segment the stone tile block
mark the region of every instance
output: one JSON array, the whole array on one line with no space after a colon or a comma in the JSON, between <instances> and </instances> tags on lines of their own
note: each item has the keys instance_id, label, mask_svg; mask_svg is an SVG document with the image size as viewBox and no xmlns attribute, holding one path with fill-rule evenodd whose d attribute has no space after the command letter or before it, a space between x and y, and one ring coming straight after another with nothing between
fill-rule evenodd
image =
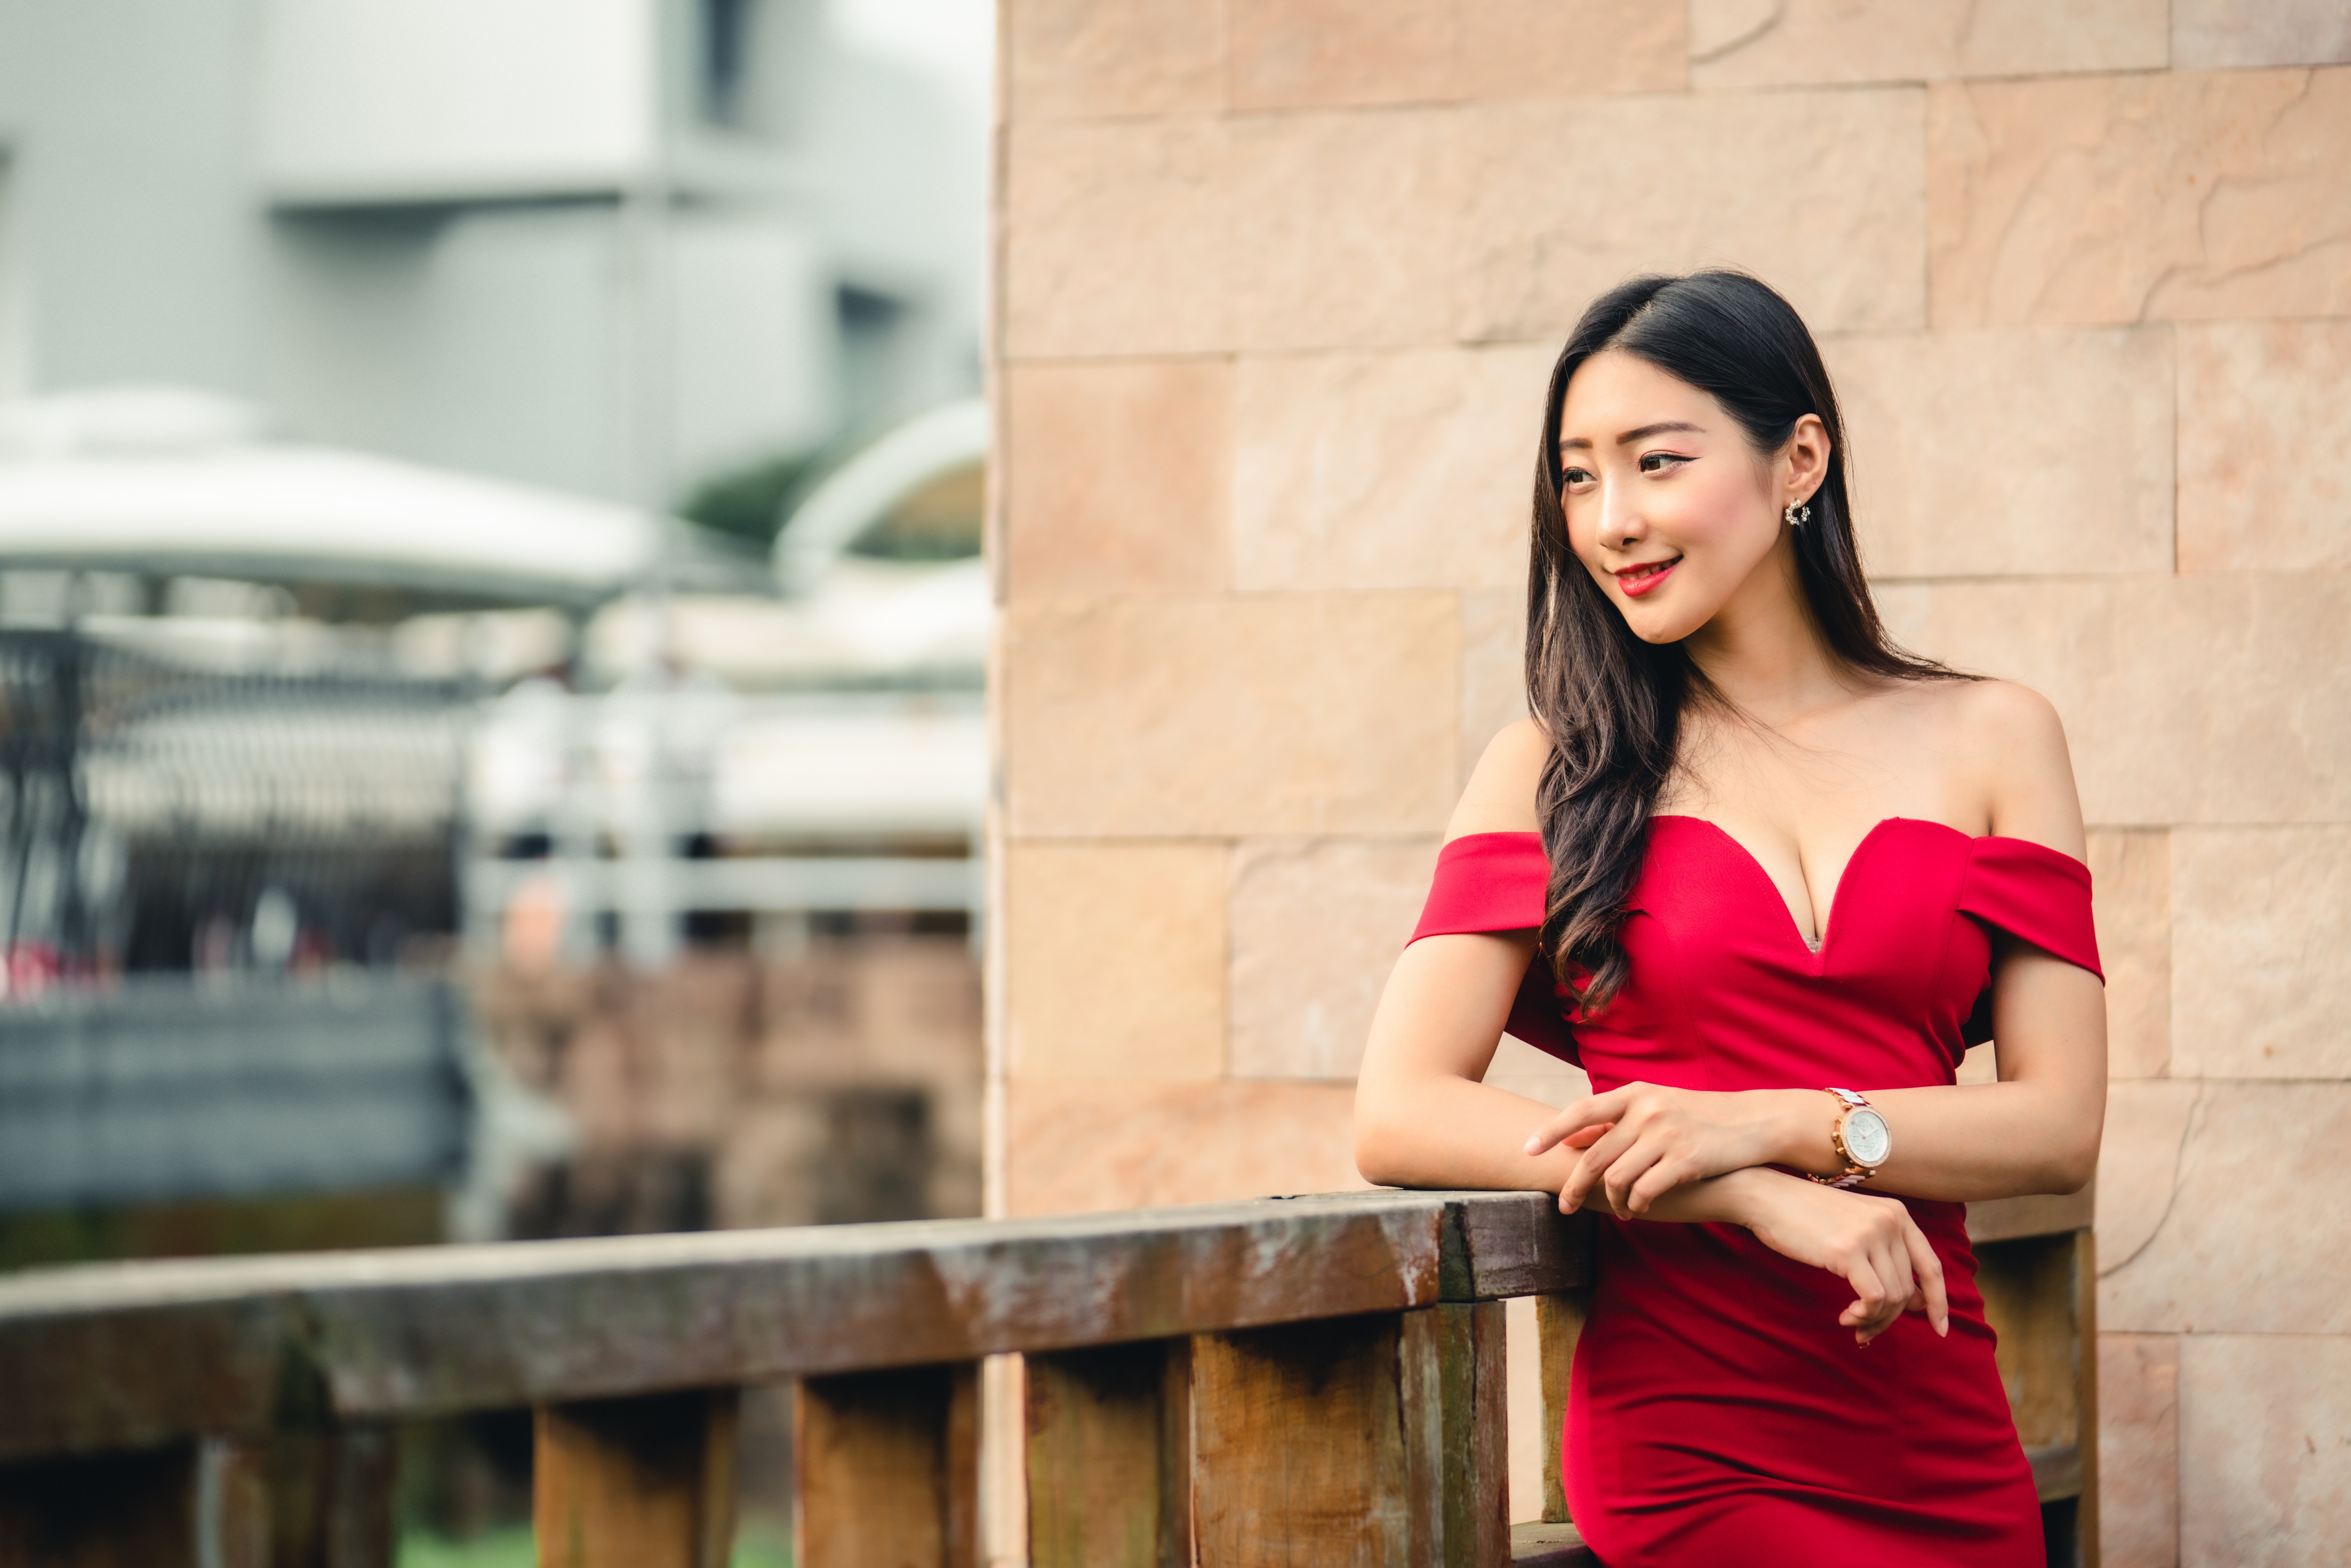
<instances>
[{"instance_id":1,"label":"stone tile block","mask_svg":"<svg viewBox=\"0 0 2351 1568\"><path fill-rule=\"evenodd\" d=\"M1353 1159L1353 1085L1230 1081L1191 1083L1045 1081L1007 1086L1006 1210L1013 1217L1081 1212L1364 1188Z\"/></svg>"},{"instance_id":2,"label":"stone tile block","mask_svg":"<svg viewBox=\"0 0 2351 1568\"><path fill-rule=\"evenodd\" d=\"M2240 0L2171 0L2171 66L2179 70L2205 70L2228 68L2324 64L2351 61L2351 12L2338 0L2261 0L2257 5Z\"/></svg>"},{"instance_id":3,"label":"stone tile block","mask_svg":"<svg viewBox=\"0 0 2351 1568\"><path fill-rule=\"evenodd\" d=\"M1928 117L1929 259L1933 319L1938 327L2338 315L2351 311L2351 184L2340 152L2351 137L2351 69L2079 76L1935 86Z\"/></svg>"},{"instance_id":4,"label":"stone tile block","mask_svg":"<svg viewBox=\"0 0 2351 1568\"><path fill-rule=\"evenodd\" d=\"M2178 1075L2224 1078L2338 1079L2351 1077L2351 825L2185 829L2174 834L2172 919L2179 952L2195 956L2172 977L2173 1070Z\"/></svg>"},{"instance_id":5,"label":"stone tile block","mask_svg":"<svg viewBox=\"0 0 2351 1568\"><path fill-rule=\"evenodd\" d=\"M2205 1087L2189 1081L2110 1080L2095 1196L2101 1270L2109 1274L2118 1271L2146 1249L2171 1212L2179 1186L2180 1161L2190 1120Z\"/></svg>"},{"instance_id":6,"label":"stone tile block","mask_svg":"<svg viewBox=\"0 0 2351 1568\"><path fill-rule=\"evenodd\" d=\"M2098 1337L2099 1533L2103 1568L2179 1568L2179 1336L2101 1333Z\"/></svg>"},{"instance_id":7,"label":"stone tile block","mask_svg":"<svg viewBox=\"0 0 2351 1568\"><path fill-rule=\"evenodd\" d=\"M2064 331L1943 332L1835 338L1823 344L1845 420L1861 541L1870 572L1887 579L2168 571L2173 568L2174 407L2170 329L2156 327Z\"/></svg>"},{"instance_id":8,"label":"stone tile block","mask_svg":"<svg viewBox=\"0 0 2351 1568\"><path fill-rule=\"evenodd\" d=\"M1461 593L1461 684L1458 760L1462 786L1495 734L1528 716L1524 674L1525 592L1521 588L1467 590Z\"/></svg>"},{"instance_id":9,"label":"stone tile block","mask_svg":"<svg viewBox=\"0 0 2351 1568\"><path fill-rule=\"evenodd\" d=\"M1221 351L1230 340L1230 234L1226 221L1228 134L1224 121L1206 117L1113 122L1013 124L1008 133L1002 209L1005 228L1003 312L1005 352L1012 359Z\"/></svg>"},{"instance_id":10,"label":"stone tile block","mask_svg":"<svg viewBox=\"0 0 2351 1568\"><path fill-rule=\"evenodd\" d=\"M1459 267L1462 336L1471 340L1558 340L1595 296L1633 274L1727 263L1751 270L1788 296L1816 331L1907 329L1924 326L1925 99L1920 89L1902 88L1728 96L1599 98L1471 107L1464 120L1462 167L1471 174Z\"/></svg>"},{"instance_id":11,"label":"stone tile block","mask_svg":"<svg viewBox=\"0 0 2351 1568\"><path fill-rule=\"evenodd\" d=\"M2244 1568L2294 1568L2340 1563L2351 1532L2351 1339L2341 1336L2200 1334L2184 1337L2179 1345L2179 1545L2182 1563Z\"/></svg>"},{"instance_id":12,"label":"stone tile block","mask_svg":"<svg viewBox=\"0 0 2351 1568\"><path fill-rule=\"evenodd\" d=\"M2102 962L2105 971L2109 1071L2112 1078L2160 1078L2169 1071L2171 998L2171 893L2169 834L2162 830L2092 829L2088 836L2088 863L2092 873L2094 910Z\"/></svg>"},{"instance_id":13,"label":"stone tile block","mask_svg":"<svg viewBox=\"0 0 2351 1568\"><path fill-rule=\"evenodd\" d=\"M1046 844L1014 842L1007 850L1004 919L1007 1036L1009 1074L1021 1082L1041 1078L1194 1079L1217 1077L1225 1066L1228 851L1220 844Z\"/></svg>"},{"instance_id":14,"label":"stone tile block","mask_svg":"<svg viewBox=\"0 0 2351 1568\"><path fill-rule=\"evenodd\" d=\"M1231 368L1226 361L1014 363L1005 369L1003 383L1008 433L1008 591L1014 598L1223 591L1229 586Z\"/></svg>"},{"instance_id":15,"label":"stone tile block","mask_svg":"<svg viewBox=\"0 0 2351 1568\"><path fill-rule=\"evenodd\" d=\"M1677 92L1688 87L1688 17L1685 6L1651 0L1459 0L1460 84L1464 97L1473 101L1629 92Z\"/></svg>"},{"instance_id":16,"label":"stone tile block","mask_svg":"<svg viewBox=\"0 0 2351 1568\"><path fill-rule=\"evenodd\" d=\"M1448 109L1376 113L1314 113L1242 117L1230 120L1229 274L1235 347L1261 350L1396 346L1446 342L1450 339L1457 225L1461 189L1457 114Z\"/></svg>"},{"instance_id":17,"label":"stone tile block","mask_svg":"<svg viewBox=\"0 0 2351 1568\"><path fill-rule=\"evenodd\" d=\"M1458 19L1454 5L1428 5L1426 0L1255 0L1229 9L1231 104L1241 110L1424 102L1450 98L1458 92Z\"/></svg>"},{"instance_id":18,"label":"stone tile block","mask_svg":"<svg viewBox=\"0 0 2351 1568\"><path fill-rule=\"evenodd\" d=\"M1388 970L1409 937L1427 893L1435 864L1437 840L1255 841L1239 845L1233 857L1230 913L1230 1071L1235 1078L1353 1079Z\"/></svg>"},{"instance_id":19,"label":"stone tile block","mask_svg":"<svg viewBox=\"0 0 2351 1568\"><path fill-rule=\"evenodd\" d=\"M2088 0L2056 8L2031 0L1906 0L1903 5L1856 5L1851 0L1691 0L1690 20L1691 78L1700 89L1929 80L1966 77L2160 69L2167 60L2168 0Z\"/></svg>"},{"instance_id":20,"label":"stone tile block","mask_svg":"<svg viewBox=\"0 0 2351 1568\"><path fill-rule=\"evenodd\" d=\"M2116 1251L2101 1280L2099 1316L2102 1326L2124 1333L2335 1334L2351 1333L2351 1297L2343 1290L2339 1262L2351 1245L2351 1083L2206 1083L2188 1086L2194 1102L2186 1124L2175 1195L2145 1246L2133 1253ZM2178 1083L2116 1084L2116 1106L2127 1090L2147 1097Z\"/></svg>"},{"instance_id":21,"label":"stone tile block","mask_svg":"<svg viewBox=\"0 0 2351 1568\"><path fill-rule=\"evenodd\" d=\"M1233 508L1235 580L1243 590L1363 588L1521 587L1525 580L1534 458L1552 353L1537 347L1245 358L1236 369Z\"/></svg>"},{"instance_id":22,"label":"stone tile block","mask_svg":"<svg viewBox=\"0 0 2351 1568\"><path fill-rule=\"evenodd\" d=\"M2087 821L2110 824L2351 821L2351 579L2340 574L2233 574L1893 585L1877 598L1895 635L1908 645L1961 667L2019 680L2047 695L2064 718Z\"/></svg>"},{"instance_id":23,"label":"stone tile block","mask_svg":"<svg viewBox=\"0 0 2351 1568\"><path fill-rule=\"evenodd\" d=\"M1015 605L1002 632L1009 830L1017 837L1092 837L1411 834L1440 831L1456 793L1458 676L1457 606L1451 594L1278 595Z\"/></svg>"},{"instance_id":24,"label":"stone tile block","mask_svg":"<svg viewBox=\"0 0 2351 1568\"><path fill-rule=\"evenodd\" d=\"M1050 119L1109 118L1219 110L1224 105L1225 6L1191 0L1022 0L1006 8L1005 44L1008 57L1008 119L1020 123Z\"/></svg>"},{"instance_id":25,"label":"stone tile block","mask_svg":"<svg viewBox=\"0 0 2351 1568\"><path fill-rule=\"evenodd\" d=\"M2180 570L2351 569L2351 409L2341 391L2351 380L2351 321L2227 323L2179 329L2179 562Z\"/></svg>"},{"instance_id":26,"label":"stone tile block","mask_svg":"<svg viewBox=\"0 0 2351 1568\"><path fill-rule=\"evenodd\" d=\"M1505 1034L1482 1082L1558 1109L1592 1092L1589 1080L1583 1070Z\"/></svg>"}]
</instances>

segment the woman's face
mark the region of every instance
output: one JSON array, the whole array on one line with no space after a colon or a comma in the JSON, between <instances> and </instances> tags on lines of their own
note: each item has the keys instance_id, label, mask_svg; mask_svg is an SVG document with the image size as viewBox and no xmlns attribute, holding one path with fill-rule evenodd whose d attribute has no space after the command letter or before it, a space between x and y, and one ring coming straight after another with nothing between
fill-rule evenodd
<instances>
[{"instance_id":1,"label":"woman's face","mask_svg":"<svg viewBox=\"0 0 2351 1568\"><path fill-rule=\"evenodd\" d=\"M1708 394L1629 354L1606 350L1585 361L1570 381L1561 416L1562 497L1573 549L1639 637L1652 644L1681 641L1705 625L1751 584L1770 580L1792 587L1793 572L1760 574L1756 569L1777 552L1790 551L1782 565L1793 568L1782 507L1808 498L1824 476L1828 444L1820 420L1807 414L1781 454L1759 456L1736 421Z\"/></svg>"}]
</instances>

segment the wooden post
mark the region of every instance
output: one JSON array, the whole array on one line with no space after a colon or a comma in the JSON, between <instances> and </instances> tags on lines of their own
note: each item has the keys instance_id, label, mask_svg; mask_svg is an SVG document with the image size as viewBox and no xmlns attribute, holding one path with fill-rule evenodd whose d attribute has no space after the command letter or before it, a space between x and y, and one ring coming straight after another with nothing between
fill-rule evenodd
<instances>
[{"instance_id":1,"label":"wooden post","mask_svg":"<svg viewBox=\"0 0 2351 1568\"><path fill-rule=\"evenodd\" d=\"M392 1568L395 1552L394 1491L397 1448L389 1428L370 1427L279 1432L257 1440L218 1439L206 1442L200 1455L196 1521L199 1535L210 1544L204 1561L220 1568Z\"/></svg>"},{"instance_id":2,"label":"wooden post","mask_svg":"<svg viewBox=\"0 0 2351 1568\"><path fill-rule=\"evenodd\" d=\"M1589 1312L1589 1289L1545 1294L1536 1298L1541 1363L1540 1380L1542 1392L1542 1421L1545 1437L1543 1522L1555 1524L1572 1521L1562 1470L1562 1441L1574 1354Z\"/></svg>"},{"instance_id":3,"label":"wooden post","mask_svg":"<svg viewBox=\"0 0 2351 1568\"><path fill-rule=\"evenodd\" d=\"M2101 1568L2100 1539L2096 1291L2097 1274L2094 1229L2086 1227L2074 1233L2072 1289L2075 1322L2077 1398L2076 1440L2079 1460L2079 1497L2076 1513L2076 1558L2082 1568Z\"/></svg>"},{"instance_id":4,"label":"wooden post","mask_svg":"<svg viewBox=\"0 0 2351 1568\"><path fill-rule=\"evenodd\" d=\"M196 1449L192 1444L165 1449L114 1453L0 1467L0 1568L196 1568Z\"/></svg>"},{"instance_id":5,"label":"wooden post","mask_svg":"<svg viewBox=\"0 0 2351 1568\"><path fill-rule=\"evenodd\" d=\"M1191 1568L1192 1557L1190 1342L1174 1339L1025 1357L1029 1557L1033 1568Z\"/></svg>"},{"instance_id":6,"label":"wooden post","mask_svg":"<svg viewBox=\"0 0 2351 1568\"><path fill-rule=\"evenodd\" d=\"M1405 1397L1406 1468L1416 1506L1428 1505L1430 1515L1415 1534L1428 1544L1416 1551L1414 1561L1475 1568L1509 1562L1511 1552L1508 1485L1508 1395L1506 1307L1495 1301L1447 1304L1403 1314L1402 1363Z\"/></svg>"},{"instance_id":7,"label":"wooden post","mask_svg":"<svg viewBox=\"0 0 2351 1568\"><path fill-rule=\"evenodd\" d=\"M982 1559L977 1514L979 1408L978 1363L803 1379L796 1401L795 1563L800 1568L977 1568Z\"/></svg>"},{"instance_id":8,"label":"wooden post","mask_svg":"<svg viewBox=\"0 0 2351 1568\"><path fill-rule=\"evenodd\" d=\"M1391 1568L1482 1568L1508 1558L1506 1379L1500 1304L1482 1301L1207 1336L1196 1340L1194 1367L1195 1508L1200 1562L1238 1568L1290 1563L1300 1544L1311 1542L1315 1558Z\"/></svg>"},{"instance_id":9,"label":"wooden post","mask_svg":"<svg viewBox=\"0 0 2351 1568\"><path fill-rule=\"evenodd\" d=\"M736 1396L731 1390L704 1390L540 1407L537 1416L534 1490L534 1521L539 1568L724 1568L731 1551L734 1521Z\"/></svg>"},{"instance_id":10,"label":"wooden post","mask_svg":"<svg viewBox=\"0 0 2351 1568\"><path fill-rule=\"evenodd\" d=\"M1989 1322L1998 1336L1997 1363L2050 1525L2068 1534L2066 1557L2086 1568L2097 1567L2096 1416L2094 1239L2087 1228L2051 1235L2022 1237L1978 1245L1978 1280Z\"/></svg>"}]
</instances>

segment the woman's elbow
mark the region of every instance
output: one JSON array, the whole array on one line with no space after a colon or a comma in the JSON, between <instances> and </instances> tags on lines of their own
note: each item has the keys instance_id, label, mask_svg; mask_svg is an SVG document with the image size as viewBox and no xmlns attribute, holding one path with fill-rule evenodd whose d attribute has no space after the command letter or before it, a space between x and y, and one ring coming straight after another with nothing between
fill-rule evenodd
<instances>
[{"instance_id":1,"label":"woman's elbow","mask_svg":"<svg viewBox=\"0 0 2351 1568\"><path fill-rule=\"evenodd\" d=\"M1380 1093L1371 1085L1359 1083L1353 1116L1353 1155L1358 1172L1366 1181L1377 1186L1409 1186L1409 1134L1406 1118L1395 1113L1390 1103L1392 1097Z\"/></svg>"},{"instance_id":2,"label":"woman's elbow","mask_svg":"<svg viewBox=\"0 0 2351 1568\"><path fill-rule=\"evenodd\" d=\"M2100 1128L2093 1128L2087 1136L2069 1139L2052 1157L2043 1174L2043 1190L2058 1195L2070 1195L2080 1192L2091 1183L2096 1172L2100 1145Z\"/></svg>"}]
</instances>

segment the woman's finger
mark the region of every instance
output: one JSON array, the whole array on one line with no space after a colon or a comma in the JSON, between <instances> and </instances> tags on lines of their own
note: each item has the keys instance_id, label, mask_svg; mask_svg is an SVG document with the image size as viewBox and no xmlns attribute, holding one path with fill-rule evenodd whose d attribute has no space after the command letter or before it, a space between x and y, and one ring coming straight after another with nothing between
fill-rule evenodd
<instances>
[{"instance_id":1,"label":"woman's finger","mask_svg":"<svg viewBox=\"0 0 2351 1568\"><path fill-rule=\"evenodd\" d=\"M1883 1237L1876 1250L1879 1271L1887 1287L1887 1295L1872 1332L1872 1337L1883 1333L1899 1320L1916 1290L1916 1286L1907 1251L1896 1230Z\"/></svg>"},{"instance_id":2,"label":"woman's finger","mask_svg":"<svg viewBox=\"0 0 2351 1568\"><path fill-rule=\"evenodd\" d=\"M1646 1214L1655 1202L1677 1186L1695 1178L1695 1173L1687 1160L1659 1158L1628 1189L1625 1206L1633 1215Z\"/></svg>"},{"instance_id":3,"label":"woman's finger","mask_svg":"<svg viewBox=\"0 0 2351 1568\"><path fill-rule=\"evenodd\" d=\"M1870 1336L1868 1325L1883 1307L1886 1288L1866 1249L1855 1248L1840 1271L1855 1291L1856 1298L1840 1316L1839 1322L1855 1330L1857 1343L1867 1345Z\"/></svg>"},{"instance_id":4,"label":"woman's finger","mask_svg":"<svg viewBox=\"0 0 2351 1568\"><path fill-rule=\"evenodd\" d=\"M1577 1132L1598 1124L1617 1121L1621 1113L1621 1103L1627 1091L1621 1088L1604 1094L1587 1096L1565 1107L1527 1140L1523 1152L1531 1156L1542 1154Z\"/></svg>"},{"instance_id":5,"label":"woman's finger","mask_svg":"<svg viewBox=\"0 0 2351 1568\"><path fill-rule=\"evenodd\" d=\"M1922 1308L1938 1336L1949 1336L1949 1306L1945 1272L1939 1257L1906 1209L1904 1239L1912 1263Z\"/></svg>"},{"instance_id":6,"label":"woman's finger","mask_svg":"<svg viewBox=\"0 0 2351 1568\"><path fill-rule=\"evenodd\" d=\"M1631 1218L1635 1213L1631 1201L1632 1190L1638 1181L1663 1159L1663 1152L1653 1140L1638 1142L1609 1165L1603 1176L1602 1182L1612 1213L1618 1218Z\"/></svg>"},{"instance_id":7,"label":"woman's finger","mask_svg":"<svg viewBox=\"0 0 2351 1568\"><path fill-rule=\"evenodd\" d=\"M1592 1191L1613 1164L1637 1143L1639 1135L1635 1128L1621 1121L1608 1124L1608 1130L1592 1142L1576 1162L1562 1189L1562 1197L1573 1205L1564 1212L1573 1212L1590 1199Z\"/></svg>"}]
</instances>

